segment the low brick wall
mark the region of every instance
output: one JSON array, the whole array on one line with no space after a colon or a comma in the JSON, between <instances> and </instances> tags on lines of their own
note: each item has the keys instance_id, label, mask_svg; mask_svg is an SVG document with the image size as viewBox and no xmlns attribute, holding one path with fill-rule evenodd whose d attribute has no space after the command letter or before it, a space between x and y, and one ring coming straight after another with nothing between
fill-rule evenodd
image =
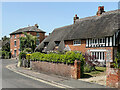
<instances>
[{"instance_id":1,"label":"low brick wall","mask_svg":"<svg viewBox=\"0 0 120 90\"><path fill-rule=\"evenodd\" d=\"M106 81L106 85L112 87L120 88L120 69L110 68L108 66L107 71L106 75L107 73Z\"/></svg>"},{"instance_id":2,"label":"low brick wall","mask_svg":"<svg viewBox=\"0 0 120 90\"><path fill-rule=\"evenodd\" d=\"M81 78L80 77L80 61L75 60L74 65L69 65L61 63L52 63L48 62L34 61L30 62L32 63L32 69L37 71L40 72L45 72L54 74L63 76L67 77L71 77L75 79Z\"/></svg>"}]
</instances>

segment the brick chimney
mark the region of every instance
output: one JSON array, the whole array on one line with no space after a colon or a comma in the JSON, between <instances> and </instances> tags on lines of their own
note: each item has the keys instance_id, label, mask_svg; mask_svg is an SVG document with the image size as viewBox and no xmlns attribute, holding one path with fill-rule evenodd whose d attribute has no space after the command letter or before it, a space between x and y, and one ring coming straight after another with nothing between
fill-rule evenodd
<instances>
[{"instance_id":1,"label":"brick chimney","mask_svg":"<svg viewBox=\"0 0 120 90\"><path fill-rule=\"evenodd\" d=\"M34 25L38 28L39 27L38 24L36 24Z\"/></svg>"},{"instance_id":2,"label":"brick chimney","mask_svg":"<svg viewBox=\"0 0 120 90\"><path fill-rule=\"evenodd\" d=\"M99 16L106 11L104 11L104 6L100 6L99 5L98 10L96 14L98 16Z\"/></svg>"},{"instance_id":3,"label":"brick chimney","mask_svg":"<svg viewBox=\"0 0 120 90\"><path fill-rule=\"evenodd\" d=\"M76 20L80 18L77 16L77 13L74 18L74 24Z\"/></svg>"}]
</instances>

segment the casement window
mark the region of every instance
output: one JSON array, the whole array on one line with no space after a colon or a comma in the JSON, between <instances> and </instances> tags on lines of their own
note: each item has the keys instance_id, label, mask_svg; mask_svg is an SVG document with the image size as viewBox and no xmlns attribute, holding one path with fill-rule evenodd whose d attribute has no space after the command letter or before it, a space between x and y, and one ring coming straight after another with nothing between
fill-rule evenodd
<instances>
[{"instance_id":1,"label":"casement window","mask_svg":"<svg viewBox=\"0 0 120 90\"><path fill-rule=\"evenodd\" d=\"M36 41L36 45L39 45L40 41L38 38Z\"/></svg>"},{"instance_id":2,"label":"casement window","mask_svg":"<svg viewBox=\"0 0 120 90\"><path fill-rule=\"evenodd\" d=\"M81 40L74 40L73 43L73 45L81 45Z\"/></svg>"},{"instance_id":3,"label":"casement window","mask_svg":"<svg viewBox=\"0 0 120 90\"><path fill-rule=\"evenodd\" d=\"M38 33L35 35L38 37L40 37L40 34Z\"/></svg>"},{"instance_id":4,"label":"casement window","mask_svg":"<svg viewBox=\"0 0 120 90\"><path fill-rule=\"evenodd\" d=\"M16 58L16 54L17 50L14 50L14 55Z\"/></svg>"},{"instance_id":5,"label":"casement window","mask_svg":"<svg viewBox=\"0 0 120 90\"><path fill-rule=\"evenodd\" d=\"M61 41L55 41L56 46L59 46L60 42Z\"/></svg>"},{"instance_id":6,"label":"casement window","mask_svg":"<svg viewBox=\"0 0 120 90\"><path fill-rule=\"evenodd\" d=\"M16 41L14 41L14 45L16 48Z\"/></svg>"},{"instance_id":7,"label":"casement window","mask_svg":"<svg viewBox=\"0 0 120 90\"><path fill-rule=\"evenodd\" d=\"M15 33L15 37L16 39L16 35Z\"/></svg>"},{"instance_id":8,"label":"casement window","mask_svg":"<svg viewBox=\"0 0 120 90\"><path fill-rule=\"evenodd\" d=\"M86 39L86 47L100 47L105 46L105 38L102 38L98 39Z\"/></svg>"},{"instance_id":9,"label":"casement window","mask_svg":"<svg viewBox=\"0 0 120 90\"><path fill-rule=\"evenodd\" d=\"M91 56L92 56L96 57L94 58L101 62L105 60L105 52L101 52L97 51L99 52L93 51L91 52Z\"/></svg>"}]
</instances>

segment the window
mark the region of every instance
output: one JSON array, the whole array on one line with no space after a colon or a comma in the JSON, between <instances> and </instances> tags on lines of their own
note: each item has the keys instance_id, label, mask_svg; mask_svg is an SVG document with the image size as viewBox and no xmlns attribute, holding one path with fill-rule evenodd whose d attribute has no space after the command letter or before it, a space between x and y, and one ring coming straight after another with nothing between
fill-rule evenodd
<instances>
[{"instance_id":1,"label":"window","mask_svg":"<svg viewBox=\"0 0 120 90\"><path fill-rule=\"evenodd\" d=\"M37 45L39 45L40 41L41 40L37 39L36 44Z\"/></svg>"},{"instance_id":2,"label":"window","mask_svg":"<svg viewBox=\"0 0 120 90\"><path fill-rule=\"evenodd\" d=\"M99 60L97 61L101 61L105 60L105 52L98 52L100 51L97 52L93 51L92 50L91 55L95 57L95 59Z\"/></svg>"},{"instance_id":3,"label":"window","mask_svg":"<svg viewBox=\"0 0 120 90\"><path fill-rule=\"evenodd\" d=\"M81 45L81 40L74 40L73 43L75 45Z\"/></svg>"},{"instance_id":4,"label":"window","mask_svg":"<svg viewBox=\"0 0 120 90\"><path fill-rule=\"evenodd\" d=\"M38 33L35 35L38 37L40 37L40 34Z\"/></svg>"},{"instance_id":5,"label":"window","mask_svg":"<svg viewBox=\"0 0 120 90\"><path fill-rule=\"evenodd\" d=\"M56 46L59 46L60 42L61 41L55 41Z\"/></svg>"},{"instance_id":6,"label":"window","mask_svg":"<svg viewBox=\"0 0 120 90\"><path fill-rule=\"evenodd\" d=\"M14 46L16 46L16 41L14 41Z\"/></svg>"},{"instance_id":7,"label":"window","mask_svg":"<svg viewBox=\"0 0 120 90\"><path fill-rule=\"evenodd\" d=\"M16 50L14 50L14 55L16 58Z\"/></svg>"},{"instance_id":8,"label":"window","mask_svg":"<svg viewBox=\"0 0 120 90\"><path fill-rule=\"evenodd\" d=\"M16 39L16 35L15 33L15 37Z\"/></svg>"},{"instance_id":9,"label":"window","mask_svg":"<svg viewBox=\"0 0 120 90\"><path fill-rule=\"evenodd\" d=\"M44 42L44 47L46 47L47 46L49 42Z\"/></svg>"},{"instance_id":10,"label":"window","mask_svg":"<svg viewBox=\"0 0 120 90\"><path fill-rule=\"evenodd\" d=\"M88 39L89 41L89 43L86 42L86 44L90 44L85 46L92 47L100 47L105 46L105 38L102 38L98 39Z\"/></svg>"}]
</instances>

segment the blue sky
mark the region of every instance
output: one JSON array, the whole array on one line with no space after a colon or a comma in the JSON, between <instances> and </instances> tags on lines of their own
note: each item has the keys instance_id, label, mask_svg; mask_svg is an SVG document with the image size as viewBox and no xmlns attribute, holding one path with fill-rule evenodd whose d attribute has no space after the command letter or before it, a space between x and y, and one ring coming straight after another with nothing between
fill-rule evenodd
<instances>
[{"instance_id":1,"label":"blue sky","mask_svg":"<svg viewBox=\"0 0 120 90\"><path fill-rule=\"evenodd\" d=\"M98 6L102 5L105 7L105 11L108 11L118 9L118 3L116 2L3 2L2 5L2 36L7 35L8 37L10 33L20 28L27 27L28 25L32 26L37 23L39 26L39 28L47 32L46 34L50 33L51 32L56 28L61 27L67 25L69 25L73 23L73 18L76 13L80 18L82 18L95 15L98 9Z\"/></svg>"}]
</instances>

